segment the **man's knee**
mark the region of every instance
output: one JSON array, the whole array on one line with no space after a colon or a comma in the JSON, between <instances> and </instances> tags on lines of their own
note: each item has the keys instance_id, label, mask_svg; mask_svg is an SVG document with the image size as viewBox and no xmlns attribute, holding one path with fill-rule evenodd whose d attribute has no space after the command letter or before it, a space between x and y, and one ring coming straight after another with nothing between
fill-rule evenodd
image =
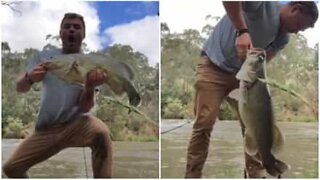
<instances>
[{"instance_id":1,"label":"man's knee","mask_svg":"<svg viewBox=\"0 0 320 180\"><path fill-rule=\"evenodd\" d=\"M93 141L93 144L92 144L94 148L104 149L109 148L110 145L111 147L111 140L112 142L111 137L109 132L106 128L106 130L102 130L95 133L95 137Z\"/></svg>"},{"instance_id":2,"label":"man's knee","mask_svg":"<svg viewBox=\"0 0 320 180\"><path fill-rule=\"evenodd\" d=\"M6 162L3 166L2 168L5 175L10 178L23 178L27 177L26 175L26 171L21 168L13 166L10 162Z\"/></svg>"},{"instance_id":3,"label":"man's knee","mask_svg":"<svg viewBox=\"0 0 320 180\"><path fill-rule=\"evenodd\" d=\"M14 174L15 171L13 167L8 163L8 162L4 164L2 168L3 171L5 175L9 176L7 177L12 177L10 175Z\"/></svg>"},{"instance_id":4,"label":"man's knee","mask_svg":"<svg viewBox=\"0 0 320 180\"><path fill-rule=\"evenodd\" d=\"M196 120L193 126L194 129L197 129L205 131L211 131L216 121L217 115L217 110L213 108L202 108L204 109L199 109L196 115Z\"/></svg>"},{"instance_id":5,"label":"man's knee","mask_svg":"<svg viewBox=\"0 0 320 180\"><path fill-rule=\"evenodd\" d=\"M209 133L209 135L212 131L213 127L215 123L213 121L209 122L209 119L207 122L203 121L196 121L193 125L193 132L196 133Z\"/></svg>"}]
</instances>

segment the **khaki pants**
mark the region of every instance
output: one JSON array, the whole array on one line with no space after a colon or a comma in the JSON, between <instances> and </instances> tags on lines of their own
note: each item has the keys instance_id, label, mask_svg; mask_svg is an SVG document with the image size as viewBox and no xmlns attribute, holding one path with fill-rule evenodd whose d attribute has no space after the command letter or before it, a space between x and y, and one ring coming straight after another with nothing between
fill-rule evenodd
<instances>
[{"instance_id":1,"label":"khaki pants","mask_svg":"<svg viewBox=\"0 0 320 180\"><path fill-rule=\"evenodd\" d=\"M109 131L106 125L100 120L92 116L87 116L65 125L44 130L39 131L35 131L32 135L28 137L20 144L11 157L4 165L3 168L4 173L9 177L14 178L28 178L27 170L34 165L47 159L64 149L70 147L90 147L92 150L92 162L93 176L96 178L110 178L112 171L112 150L111 146L112 144Z\"/></svg>"},{"instance_id":2,"label":"khaki pants","mask_svg":"<svg viewBox=\"0 0 320 180\"><path fill-rule=\"evenodd\" d=\"M218 67L210 62L209 58L202 56L198 65L196 79L195 88L196 92L195 97L194 112L196 120L193 126L193 130L187 153L186 178L200 178L202 175L202 170L207 157L211 132L215 123L220 106L224 98L234 89L238 88L239 83L234 74L229 73L222 70ZM246 167L249 177L257 177L261 176L261 171L264 171L261 162L258 157L252 157L246 154L245 155ZM229 104L236 109L237 103L229 99ZM242 132L244 132L244 128L243 123L241 123Z\"/></svg>"}]
</instances>

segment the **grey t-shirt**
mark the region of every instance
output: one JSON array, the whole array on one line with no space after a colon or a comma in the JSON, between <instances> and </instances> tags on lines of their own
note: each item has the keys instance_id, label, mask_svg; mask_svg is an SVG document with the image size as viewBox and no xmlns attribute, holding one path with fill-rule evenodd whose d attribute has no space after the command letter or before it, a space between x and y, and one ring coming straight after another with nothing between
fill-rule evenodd
<instances>
[{"instance_id":1,"label":"grey t-shirt","mask_svg":"<svg viewBox=\"0 0 320 180\"><path fill-rule=\"evenodd\" d=\"M276 53L280 50L288 43L289 39L288 34L279 34L280 22L280 4L277 2L258 2L251 1L249 2L242 2L242 6L244 13L244 17L249 30L250 35L252 40L253 46L259 48L263 48L270 52ZM225 15L215 27L213 32L205 43L203 49L206 53L212 62L221 68L229 72L233 73L237 72L240 68L242 63L238 58L235 47L236 31L227 15Z\"/></svg>"},{"instance_id":2,"label":"grey t-shirt","mask_svg":"<svg viewBox=\"0 0 320 180\"><path fill-rule=\"evenodd\" d=\"M41 90L40 106L38 118L36 125L36 130L51 127L55 125L63 123L77 119L85 113L80 112L79 104L79 100L81 92L83 88L82 86L67 83L59 79L55 76L49 72L45 76L42 82L43 86ZM27 71L31 72L34 67L41 62L47 61L55 57L62 55L61 49L49 50L51 51L46 50L39 53L36 53L30 61L27 67Z\"/></svg>"}]
</instances>

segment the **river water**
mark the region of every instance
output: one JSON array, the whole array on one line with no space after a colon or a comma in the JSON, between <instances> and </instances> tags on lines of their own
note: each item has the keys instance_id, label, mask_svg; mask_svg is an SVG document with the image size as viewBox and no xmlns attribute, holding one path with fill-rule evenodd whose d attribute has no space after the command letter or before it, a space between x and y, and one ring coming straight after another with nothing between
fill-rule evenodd
<instances>
[{"instance_id":1,"label":"river water","mask_svg":"<svg viewBox=\"0 0 320 180\"><path fill-rule=\"evenodd\" d=\"M318 123L278 123L280 128L285 136L285 146L282 152L276 156L290 165L291 169L282 176L285 178L318 178ZM244 166L243 151L243 144L239 125L237 121L218 121L215 126L211 138L209 154L203 172L204 177L209 178L242 178ZM113 174L115 178L158 178L159 174L159 146L157 142L113 142L114 154L114 159ZM90 148L70 148L62 151L48 160L36 165L30 169L29 173L32 178L81 178L92 177ZM185 169L186 159L186 151L192 128L192 123L172 131L161 135L161 178L183 178ZM16 147L22 141L15 139L2 139L2 163L4 163ZM162 132L184 123L186 121L172 120L162 120Z\"/></svg>"},{"instance_id":2,"label":"river water","mask_svg":"<svg viewBox=\"0 0 320 180\"><path fill-rule=\"evenodd\" d=\"M278 124L285 137L285 143L283 151L275 156L277 157L290 165L291 169L282 176L285 178L318 178L318 123L302 123L280 122ZM240 126L238 121L218 121L215 125L211 137L209 153L203 172L203 176L207 178L243 178L244 161L243 148L243 143L241 135ZM161 178L183 178L184 176L186 161L186 151L192 129L192 123L175 130L161 135ZM182 124L187 121L171 120L162 120L162 127L161 131L163 132Z\"/></svg>"},{"instance_id":3,"label":"river water","mask_svg":"<svg viewBox=\"0 0 320 180\"><path fill-rule=\"evenodd\" d=\"M159 178L159 147L158 142L113 142L113 150L114 154L113 161L114 162L113 169L113 177L118 178ZM88 148L70 148L62 151L48 160L36 165L29 170L30 177L35 178L92 178L91 157L91 150ZM4 163L16 147L21 141L17 139L2 139L2 163ZM5 177L3 173L1 177Z\"/></svg>"}]
</instances>

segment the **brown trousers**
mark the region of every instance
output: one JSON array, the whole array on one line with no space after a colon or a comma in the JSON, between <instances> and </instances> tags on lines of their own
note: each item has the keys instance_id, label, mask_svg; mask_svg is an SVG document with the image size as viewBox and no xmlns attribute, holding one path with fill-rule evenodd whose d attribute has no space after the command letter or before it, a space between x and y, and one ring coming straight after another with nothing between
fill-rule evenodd
<instances>
[{"instance_id":1,"label":"brown trousers","mask_svg":"<svg viewBox=\"0 0 320 180\"><path fill-rule=\"evenodd\" d=\"M202 170L208 154L211 133L216 120L219 109L222 102L232 90L239 87L239 82L235 77L235 75L224 71L215 65L211 63L208 57L202 56L198 65L196 79L195 88L196 92L195 97L194 112L196 120L193 126L193 130L187 153L187 161L185 177L188 178L200 178L202 175ZM249 177L257 177L264 176L262 163L257 156L252 157L245 153L246 169ZM228 99L229 103L232 107L237 109L237 104L234 100ZM237 113L242 129L242 133L244 133L244 127L238 113Z\"/></svg>"},{"instance_id":2,"label":"brown trousers","mask_svg":"<svg viewBox=\"0 0 320 180\"><path fill-rule=\"evenodd\" d=\"M3 166L3 171L9 178L28 178L27 170L34 165L47 159L64 149L70 147L90 147L92 150L92 162L93 176L96 178L110 178L112 173L112 142L108 128L102 121L92 116L87 116L73 122L58 127L54 127L44 130L36 131L30 136L25 139L17 148L13 154Z\"/></svg>"}]
</instances>

